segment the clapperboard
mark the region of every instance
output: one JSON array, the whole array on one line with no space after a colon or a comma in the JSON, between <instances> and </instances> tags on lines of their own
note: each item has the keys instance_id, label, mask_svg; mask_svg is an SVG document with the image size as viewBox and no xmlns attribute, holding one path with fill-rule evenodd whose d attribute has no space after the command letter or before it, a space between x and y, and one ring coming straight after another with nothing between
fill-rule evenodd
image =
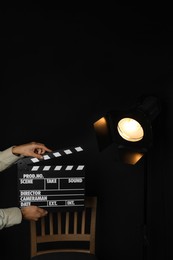
<instances>
[{"instance_id":1,"label":"clapperboard","mask_svg":"<svg viewBox=\"0 0 173 260\"><path fill-rule=\"evenodd\" d=\"M51 211L59 209L64 210L79 209L84 207L85 199L85 165L81 164L80 165L76 165L53 164L53 165L45 163L47 160L56 159L58 160L62 157L68 156L77 153L81 153L84 149L80 146L76 147L70 148L69 149L59 150L43 155L43 159L41 160L31 157L26 157L22 158L17 162L18 174L18 183L19 205L20 208L32 205L36 205Z\"/></svg>"}]
</instances>

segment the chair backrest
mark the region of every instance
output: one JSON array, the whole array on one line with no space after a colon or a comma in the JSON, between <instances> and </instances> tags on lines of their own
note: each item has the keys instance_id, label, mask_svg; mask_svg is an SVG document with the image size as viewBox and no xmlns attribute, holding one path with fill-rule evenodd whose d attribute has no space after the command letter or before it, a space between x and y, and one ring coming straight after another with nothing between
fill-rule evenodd
<instances>
[{"instance_id":1,"label":"chair backrest","mask_svg":"<svg viewBox=\"0 0 173 260\"><path fill-rule=\"evenodd\" d=\"M95 254L95 246L96 224L96 215L97 201L97 197L90 196L85 198L85 206L82 210L70 211L63 211L49 212L47 216L42 218L37 221L30 221L31 251L31 258L34 256L51 252L81 252Z\"/></svg>"}]
</instances>

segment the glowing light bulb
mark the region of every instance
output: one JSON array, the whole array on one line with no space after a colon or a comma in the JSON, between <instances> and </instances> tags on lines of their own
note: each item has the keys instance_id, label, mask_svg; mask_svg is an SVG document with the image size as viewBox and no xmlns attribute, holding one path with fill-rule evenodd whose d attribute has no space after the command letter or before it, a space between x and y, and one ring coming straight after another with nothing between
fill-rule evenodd
<instances>
[{"instance_id":1,"label":"glowing light bulb","mask_svg":"<svg viewBox=\"0 0 173 260\"><path fill-rule=\"evenodd\" d=\"M135 142L140 141L143 137L144 136L144 132L142 126L135 120L131 118L124 118L119 121L117 129L121 137L126 140L131 142Z\"/></svg>"}]
</instances>

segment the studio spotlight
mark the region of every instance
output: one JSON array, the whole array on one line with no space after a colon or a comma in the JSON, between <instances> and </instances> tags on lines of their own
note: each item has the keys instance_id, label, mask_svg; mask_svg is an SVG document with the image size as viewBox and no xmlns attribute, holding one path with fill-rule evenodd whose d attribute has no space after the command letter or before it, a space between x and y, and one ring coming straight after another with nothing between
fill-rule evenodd
<instances>
[{"instance_id":1,"label":"studio spotlight","mask_svg":"<svg viewBox=\"0 0 173 260\"><path fill-rule=\"evenodd\" d=\"M153 120L157 117L160 112L160 107L157 97L149 96L139 102L132 108L128 110L112 110L106 113L106 115L97 120L94 124L96 135L100 152L112 144L115 143L118 150L118 154L120 159L125 163L132 164L136 164L143 156L153 144Z\"/></svg>"}]
</instances>

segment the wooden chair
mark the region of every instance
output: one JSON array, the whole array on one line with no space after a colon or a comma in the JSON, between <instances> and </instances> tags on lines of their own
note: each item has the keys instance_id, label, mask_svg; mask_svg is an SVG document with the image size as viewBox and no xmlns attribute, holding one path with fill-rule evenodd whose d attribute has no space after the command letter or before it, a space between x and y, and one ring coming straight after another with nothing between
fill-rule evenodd
<instances>
[{"instance_id":1,"label":"wooden chair","mask_svg":"<svg viewBox=\"0 0 173 260\"><path fill-rule=\"evenodd\" d=\"M65 211L49 212L47 216L36 221L30 221L31 241L31 260L85 260L96 260L98 259L95 254L95 245L96 223L96 217L97 197L85 197L85 205L84 209L77 211Z\"/></svg>"}]
</instances>

